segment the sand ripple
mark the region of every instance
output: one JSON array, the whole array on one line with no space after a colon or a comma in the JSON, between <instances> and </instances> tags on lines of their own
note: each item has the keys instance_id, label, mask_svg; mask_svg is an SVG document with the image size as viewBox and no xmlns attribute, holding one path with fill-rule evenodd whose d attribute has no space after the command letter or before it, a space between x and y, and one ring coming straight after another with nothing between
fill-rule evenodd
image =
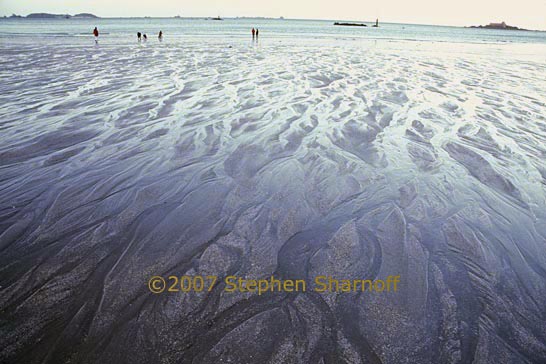
<instances>
[{"instance_id":1,"label":"sand ripple","mask_svg":"<svg viewBox=\"0 0 546 364\"><path fill-rule=\"evenodd\" d=\"M0 352L0 361L27 363L220 363L535 363L546 362L546 91L544 63L510 57L443 55L407 49L401 53L379 47L281 45L164 44L160 46L83 48L52 46L0 46ZM251 278L275 276L312 278L320 274L373 279L402 274L402 288L397 294L227 294L220 285L212 293L151 295L145 284L151 275L231 274Z\"/></svg>"}]
</instances>

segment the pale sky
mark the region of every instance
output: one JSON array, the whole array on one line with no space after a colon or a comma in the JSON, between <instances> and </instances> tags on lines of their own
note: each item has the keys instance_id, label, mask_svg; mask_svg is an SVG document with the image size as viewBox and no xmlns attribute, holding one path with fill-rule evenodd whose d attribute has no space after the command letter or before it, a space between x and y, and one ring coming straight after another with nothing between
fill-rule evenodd
<instances>
[{"instance_id":1,"label":"pale sky","mask_svg":"<svg viewBox=\"0 0 546 364\"><path fill-rule=\"evenodd\" d=\"M256 16L310 19L373 20L377 17L382 21L407 23L453 25L463 26L484 24L504 21L508 24L526 28L546 30L546 0L452 0L448 1L432 0L256 0L82 0L0 0L0 15L9 15L13 13L24 15L34 12L69 13L89 12L104 17L157 16L168 17L178 15L185 17L203 17L220 15L224 17L245 16Z\"/></svg>"}]
</instances>

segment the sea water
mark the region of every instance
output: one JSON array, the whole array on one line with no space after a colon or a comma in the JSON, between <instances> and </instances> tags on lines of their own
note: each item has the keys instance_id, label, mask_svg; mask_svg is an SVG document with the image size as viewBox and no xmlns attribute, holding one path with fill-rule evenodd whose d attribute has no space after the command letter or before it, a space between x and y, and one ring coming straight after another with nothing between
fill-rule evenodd
<instances>
[{"instance_id":1,"label":"sea water","mask_svg":"<svg viewBox=\"0 0 546 364\"><path fill-rule=\"evenodd\" d=\"M459 27L387 23L381 23L378 28L371 27L376 21L366 21L367 27L333 26L334 20L298 20L278 19L226 18L221 21L201 18L103 18L99 19L0 19L0 36L4 41L18 37L31 37L38 36L45 39L56 37L66 38L91 35L93 27L97 26L101 32L101 39L111 39L117 42L127 39L134 40L137 32L145 33L150 37L155 38L161 29L167 39L199 39L211 37L237 38L248 38L252 27L260 29L262 37L282 39L287 38L296 38L302 40L331 38L378 39L449 42L492 43L546 43L546 32L463 28Z\"/></svg>"}]
</instances>

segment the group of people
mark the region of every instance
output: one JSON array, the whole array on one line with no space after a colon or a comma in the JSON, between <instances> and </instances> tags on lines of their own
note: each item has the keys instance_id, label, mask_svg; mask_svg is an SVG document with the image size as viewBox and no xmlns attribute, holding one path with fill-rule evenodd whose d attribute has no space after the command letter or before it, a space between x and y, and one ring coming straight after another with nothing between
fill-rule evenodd
<instances>
[{"instance_id":1,"label":"group of people","mask_svg":"<svg viewBox=\"0 0 546 364\"><path fill-rule=\"evenodd\" d=\"M254 29L256 28L252 28L252 37L253 39L257 39L259 36L259 30L258 28Z\"/></svg>"},{"instance_id":2,"label":"group of people","mask_svg":"<svg viewBox=\"0 0 546 364\"><path fill-rule=\"evenodd\" d=\"M141 40L146 41L147 41L147 35L144 33L143 35L141 32L137 32L137 38L140 43ZM160 29L158 36L158 40L161 41L162 41L163 37L163 33Z\"/></svg>"},{"instance_id":3,"label":"group of people","mask_svg":"<svg viewBox=\"0 0 546 364\"><path fill-rule=\"evenodd\" d=\"M140 32L137 32L137 38L140 43L143 39L143 41L147 41L147 35ZM259 29L257 28L252 28L251 32L252 34L252 38L256 40L259 36ZM95 27L93 31L93 34L95 38L95 42L98 43L99 32L97 27ZM163 33L160 29L158 36L159 41L162 41L163 37Z\"/></svg>"},{"instance_id":4,"label":"group of people","mask_svg":"<svg viewBox=\"0 0 546 364\"><path fill-rule=\"evenodd\" d=\"M137 32L137 38L139 42L143 40L146 41L147 41L147 35L144 33L143 35L141 32ZM93 31L93 34L95 38L95 42L98 43L99 32L97 27L95 27ZM162 41L163 37L163 33L160 29L158 36L159 41Z\"/></svg>"}]
</instances>

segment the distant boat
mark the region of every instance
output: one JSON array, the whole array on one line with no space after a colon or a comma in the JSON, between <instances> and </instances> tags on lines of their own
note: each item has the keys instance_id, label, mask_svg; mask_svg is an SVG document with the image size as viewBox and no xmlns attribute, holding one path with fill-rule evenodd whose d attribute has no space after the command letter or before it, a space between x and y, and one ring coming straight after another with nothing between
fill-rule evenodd
<instances>
[{"instance_id":1,"label":"distant boat","mask_svg":"<svg viewBox=\"0 0 546 364\"><path fill-rule=\"evenodd\" d=\"M378 19L376 19L376 21L375 25L372 26L377 28L378 26Z\"/></svg>"},{"instance_id":2,"label":"distant boat","mask_svg":"<svg viewBox=\"0 0 546 364\"><path fill-rule=\"evenodd\" d=\"M367 25L362 23L351 23L339 22L335 22L334 25L339 26L352 26L367 27Z\"/></svg>"},{"instance_id":3,"label":"distant boat","mask_svg":"<svg viewBox=\"0 0 546 364\"><path fill-rule=\"evenodd\" d=\"M215 20L222 21L223 19L219 16L218 16L214 18L211 18L211 20Z\"/></svg>"}]
</instances>

